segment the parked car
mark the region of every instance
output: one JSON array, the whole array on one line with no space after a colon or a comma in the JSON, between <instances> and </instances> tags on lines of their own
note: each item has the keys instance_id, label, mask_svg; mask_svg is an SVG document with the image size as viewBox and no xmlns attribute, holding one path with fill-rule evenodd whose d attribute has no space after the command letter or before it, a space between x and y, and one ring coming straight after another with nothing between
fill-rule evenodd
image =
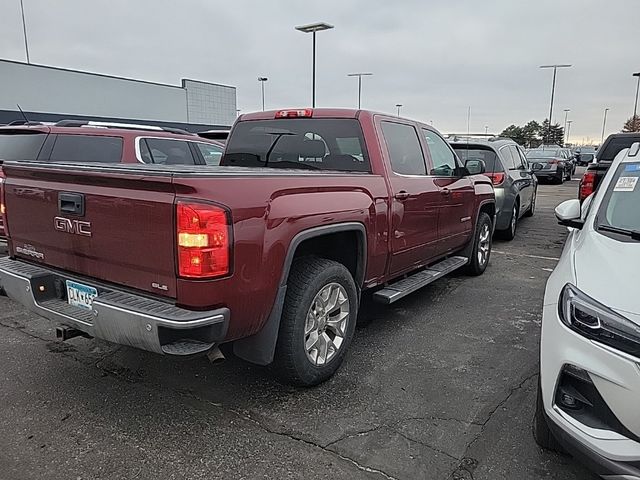
<instances>
[{"instance_id":1,"label":"parked car","mask_svg":"<svg viewBox=\"0 0 640 480\"><path fill-rule=\"evenodd\" d=\"M578 164L582 166L586 166L594 161L596 154L596 150L594 147L586 146L576 148L573 152L576 158Z\"/></svg>"},{"instance_id":2,"label":"parked car","mask_svg":"<svg viewBox=\"0 0 640 480\"><path fill-rule=\"evenodd\" d=\"M561 150L564 157L571 168L571 175L574 175L577 167L577 159L573 152L570 149L566 148L562 148ZM571 179L570 177L569 180Z\"/></svg>"},{"instance_id":3,"label":"parked car","mask_svg":"<svg viewBox=\"0 0 640 480\"><path fill-rule=\"evenodd\" d=\"M579 183L578 198L583 201L596 190L609 169L614 159L621 150L628 148L634 143L640 141L640 131L633 133L618 133L610 135L604 142L597 152L595 161L591 163L588 167Z\"/></svg>"},{"instance_id":4,"label":"parked car","mask_svg":"<svg viewBox=\"0 0 640 480\"><path fill-rule=\"evenodd\" d=\"M561 184L566 180L570 180L573 168L567 160L566 155L561 148L554 148L550 149L542 148L528 150L526 154L527 159L531 165L535 174L538 179L550 180Z\"/></svg>"},{"instance_id":5,"label":"parked car","mask_svg":"<svg viewBox=\"0 0 640 480\"><path fill-rule=\"evenodd\" d=\"M390 304L454 270L465 267L470 274L481 275L489 263L495 206L494 190L480 160L462 164L442 136L430 126L397 117L360 110L330 109L299 109L243 114L232 129L220 167L136 165L53 165L45 163L7 162L4 167L10 258L0 259L0 284L11 298L61 326L57 331L61 339L81 334L162 354L180 356L216 352L219 344L232 342L235 355L262 365L273 364L283 379L297 385L313 385L328 379L340 365L352 340L362 291L371 290L374 301ZM26 185L33 194L23 195Z\"/></svg>"},{"instance_id":6,"label":"parked car","mask_svg":"<svg viewBox=\"0 0 640 480\"><path fill-rule=\"evenodd\" d=\"M139 163L209 165L218 165L225 145L220 142L206 139L182 130L152 126L69 120L64 120L51 125L34 122L26 124L0 127L0 183L2 179L1 162L8 160L25 160L41 162ZM0 219L0 238L4 237L4 227Z\"/></svg>"},{"instance_id":7,"label":"parked car","mask_svg":"<svg viewBox=\"0 0 640 480\"><path fill-rule=\"evenodd\" d=\"M540 356L540 375L534 429L535 438L542 447L558 450L564 449L582 460L604 478L640 479L640 416L637 409L640 404L640 377L638 369L640 354L640 302L637 292L637 280L640 269L640 216L636 213L640 200L640 143L635 143L631 148L619 153L602 182L601 188L581 205L578 199L569 200L556 207L556 215L561 223L571 229L560 260L547 283L544 299Z\"/></svg>"},{"instance_id":8,"label":"parked car","mask_svg":"<svg viewBox=\"0 0 640 480\"><path fill-rule=\"evenodd\" d=\"M519 219L523 216L534 216L538 182L530 167L524 152L518 144L510 139L497 137L485 138L455 136L448 140L463 163L469 160L482 161L485 165L485 173L492 181L494 188L496 200L496 231L505 239L512 240L515 235Z\"/></svg>"}]
</instances>

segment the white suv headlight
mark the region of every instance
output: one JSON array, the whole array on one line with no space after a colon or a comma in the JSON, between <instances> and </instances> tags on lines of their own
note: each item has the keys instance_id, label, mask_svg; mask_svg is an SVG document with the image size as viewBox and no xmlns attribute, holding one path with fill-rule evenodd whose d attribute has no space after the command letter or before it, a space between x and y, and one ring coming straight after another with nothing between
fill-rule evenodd
<instances>
[{"instance_id":1,"label":"white suv headlight","mask_svg":"<svg viewBox=\"0 0 640 480\"><path fill-rule=\"evenodd\" d=\"M567 284L563 289L560 296L558 308L561 321L571 329L592 340L602 343L629 354L640 358L640 326L593 299L571 284Z\"/></svg>"}]
</instances>

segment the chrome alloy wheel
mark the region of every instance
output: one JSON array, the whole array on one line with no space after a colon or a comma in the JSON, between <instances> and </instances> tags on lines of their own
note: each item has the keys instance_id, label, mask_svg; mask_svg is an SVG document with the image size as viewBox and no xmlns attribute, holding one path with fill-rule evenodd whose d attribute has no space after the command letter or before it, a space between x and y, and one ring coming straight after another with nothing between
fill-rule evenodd
<instances>
[{"instance_id":1,"label":"chrome alloy wheel","mask_svg":"<svg viewBox=\"0 0 640 480\"><path fill-rule=\"evenodd\" d=\"M348 296L344 288L339 283L330 283L322 288L312 301L306 318L304 336L306 354L311 363L317 366L325 365L336 355L344 342L350 315L350 308Z\"/></svg>"},{"instance_id":2,"label":"chrome alloy wheel","mask_svg":"<svg viewBox=\"0 0 640 480\"><path fill-rule=\"evenodd\" d=\"M491 235L489 225L485 223L482 227L479 235L477 255L479 265L484 266L488 260L490 252L490 245Z\"/></svg>"}]
</instances>

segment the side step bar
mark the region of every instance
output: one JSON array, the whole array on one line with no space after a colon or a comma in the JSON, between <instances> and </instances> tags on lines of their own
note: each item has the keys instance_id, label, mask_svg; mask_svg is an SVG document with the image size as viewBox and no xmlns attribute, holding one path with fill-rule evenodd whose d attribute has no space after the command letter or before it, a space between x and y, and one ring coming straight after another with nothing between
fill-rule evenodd
<instances>
[{"instance_id":1,"label":"side step bar","mask_svg":"<svg viewBox=\"0 0 640 480\"><path fill-rule=\"evenodd\" d=\"M468 258L460 256L454 256L441 261L427 268L389 285L382 289L374 293L373 298L378 303L390 304L423 287L467 264Z\"/></svg>"}]
</instances>

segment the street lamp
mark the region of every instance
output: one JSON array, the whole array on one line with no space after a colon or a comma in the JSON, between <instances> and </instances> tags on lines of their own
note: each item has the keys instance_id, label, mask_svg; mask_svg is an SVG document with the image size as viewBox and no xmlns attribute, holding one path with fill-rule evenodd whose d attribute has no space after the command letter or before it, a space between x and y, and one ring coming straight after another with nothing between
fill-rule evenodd
<instances>
[{"instance_id":1,"label":"street lamp","mask_svg":"<svg viewBox=\"0 0 640 480\"><path fill-rule=\"evenodd\" d=\"M570 112L570 109L564 109L563 111L565 112L564 127L563 133L566 134L566 132L567 126L568 113ZM563 143L566 143L566 135L565 136L564 140L563 138Z\"/></svg>"},{"instance_id":2,"label":"street lamp","mask_svg":"<svg viewBox=\"0 0 640 480\"><path fill-rule=\"evenodd\" d=\"M601 140L601 145L602 143L604 138L605 130L606 125L607 113L610 109L609 108L605 108L604 110L604 114L602 131Z\"/></svg>"},{"instance_id":3,"label":"street lamp","mask_svg":"<svg viewBox=\"0 0 640 480\"><path fill-rule=\"evenodd\" d=\"M633 125L635 125L637 113L638 100L638 96L640 89L640 72L637 72L632 74L632 76L637 77L638 77L638 80L636 92L634 107L634 114L632 122Z\"/></svg>"},{"instance_id":4,"label":"street lamp","mask_svg":"<svg viewBox=\"0 0 640 480\"><path fill-rule=\"evenodd\" d=\"M553 65L545 65L538 67L544 69L549 68L553 68L553 76L551 96L550 108L548 130L548 135L547 140L549 140L551 131L552 120L554 97L555 92L556 74L558 68L568 68L573 65L567 64L555 64Z\"/></svg>"},{"instance_id":5,"label":"street lamp","mask_svg":"<svg viewBox=\"0 0 640 480\"><path fill-rule=\"evenodd\" d=\"M25 17L24 11L23 0L20 0L21 13L24 38L25 49L26 55L27 64L31 63L30 62L29 51L28 46L27 35Z\"/></svg>"},{"instance_id":6,"label":"street lamp","mask_svg":"<svg viewBox=\"0 0 640 480\"><path fill-rule=\"evenodd\" d=\"M488 133L488 127L489 126L485 125L485 135L489 134Z\"/></svg>"},{"instance_id":7,"label":"street lamp","mask_svg":"<svg viewBox=\"0 0 640 480\"><path fill-rule=\"evenodd\" d=\"M397 109L397 116L400 117L400 110L403 105L401 104L397 104L395 105Z\"/></svg>"},{"instance_id":8,"label":"street lamp","mask_svg":"<svg viewBox=\"0 0 640 480\"><path fill-rule=\"evenodd\" d=\"M572 120L568 120L567 123L567 141L570 141L569 136L569 134L572 122L573 122Z\"/></svg>"},{"instance_id":9,"label":"street lamp","mask_svg":"<svg viewBox=\"0 0 640 480\"><path fill-rule=\"evenodd\" d=\"M371 76L374 74L370 73L351 73L346 75L349 77L358 77L358 109L362 108L361 107L361 104L362 76Z\"/></svg>"},{"instance_id":10,"label":"street lamp","mask_svg":"<svg viewBox=\"0 0 640 480\"><path fill-rule=\"evenodd\" d=\"M266 77L258 77L258 81L259 81L261 85L262 95L262 111L265 111L265 87L264 85L267 80L268 82L268 78Z\"/></svg>"},{"instance_id":11,"label":"street lamp","mask_svg":"<svg viewBox=\"0 0 640 480\"><path fill-rule=\"evenodd\" d=\"M313 51L312 56L312 65L313 63L312 72L312 107L315 108L315 101L316 79L316 34L317 32L334 28L334 26L323 22L319 22L317 23L295 27L295 29L304 33L312 33L313 37L313 42L312 47Z\"/></svg>"}]
</instances>

